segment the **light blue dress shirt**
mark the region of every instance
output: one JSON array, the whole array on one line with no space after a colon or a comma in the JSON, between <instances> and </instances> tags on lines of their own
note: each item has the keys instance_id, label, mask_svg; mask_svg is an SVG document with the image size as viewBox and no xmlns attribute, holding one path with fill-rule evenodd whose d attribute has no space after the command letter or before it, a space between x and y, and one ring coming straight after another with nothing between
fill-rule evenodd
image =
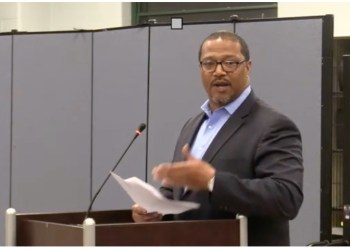
<instances>
[{"instance_id":1,"label":"light blue dress shirt","mask_svg":"<svg viewBox=\"0 0 350 250\"><path fill-rule=\"evenodd\" d=\"M206 114L208 118L203 122L198 132L192 147L191 149L191 153L196 159L201 159L211 143L219 131L229 118L239 107L251 92L251 88L249 85L241 94L237 99L223 107L212 112L209 107L209 100L206 100L204 104L200 107Z\"/></svg>"}]
</instances>

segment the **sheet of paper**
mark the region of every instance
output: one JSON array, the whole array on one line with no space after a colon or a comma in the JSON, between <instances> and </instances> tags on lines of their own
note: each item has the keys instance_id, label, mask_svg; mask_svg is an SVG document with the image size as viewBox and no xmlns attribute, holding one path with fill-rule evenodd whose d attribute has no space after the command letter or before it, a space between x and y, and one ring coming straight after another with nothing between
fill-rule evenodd
<instances>
[{"instance_id":1,"label":"sheet of paper","mask_svg":"<svg viewBox=\"0 0 350 250\"><path fill-rule=\"evenodd\" d=\"M132 177L125 180L116 174L111 171L111 174L123 188L134 202L144 208L149 212L158 212L164 215L167 214L178 214L184 212L188 210L195 209L199 207L198 203L191 202L170 200L164 197L157 189L136 177Z\"/></svg>"}]
</instances>

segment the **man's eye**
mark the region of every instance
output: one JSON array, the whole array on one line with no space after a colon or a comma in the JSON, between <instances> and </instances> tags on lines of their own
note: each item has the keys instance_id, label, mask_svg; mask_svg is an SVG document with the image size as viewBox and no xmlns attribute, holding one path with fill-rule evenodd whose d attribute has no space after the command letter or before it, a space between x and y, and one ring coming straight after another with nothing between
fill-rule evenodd
<instances>
[{"instance_id":1,"label":"man's eye","mask_svg":"<svg viewBox=\"0 0 350 250\"><path fill-rule=\"evenodd\" d=\"M224 64L228 66L232 66L236 64L236 62L234 61L225 61Z\"/></svg>"},{"instance_id":2,"label":"man's eye","mask_svg":"<svg viewBox=\"0 0 350 250\"><path fill-rule=\"evenodd\" d=\"M206 65L208 66L211 66L216 64L216 62L212 61L206 61L202 63Z\"/></svg>"}]
</instances>

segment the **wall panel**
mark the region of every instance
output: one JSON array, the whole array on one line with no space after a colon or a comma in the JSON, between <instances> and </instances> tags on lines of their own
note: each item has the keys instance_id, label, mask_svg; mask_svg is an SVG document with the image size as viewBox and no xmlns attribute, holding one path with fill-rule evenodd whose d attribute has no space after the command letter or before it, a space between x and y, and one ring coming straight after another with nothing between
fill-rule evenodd
<instances>
[{"instance_id":1,"label":"wall panel","mask_svg":"<svg viewBox=\"0 0 350 250\"><path fill-rule=\"evenodd\" d=\"M240 23L236 24L236 32L246 40L250 48L252 63L251 85L256 94L275 108L290 117L297 125L301 131L303 143L304 168L304 201L298 216L291 224L291 245L302 245L319 240L320 218L320 189L321 157L321 96L322 84L321 80L322 72L322 19L306 19L302 20L265 21Z\"/></svg>"},{"instance_id":2,"label":"wall panel","mask_svg":"<svg viewBox=\"0 0 350 250\"><path fill-rule=\"evenodd\" d=\"M12 36L0 36L0 104L0 173L0 212L1 210L0 219L0 225L4 225L4 214L6 210L10 205L10 158L11 143L10 145L11 128L11 67L12 59L11 61L12 45ZM4 226L1 226L0 231L0 246L4 240Z\"/></svg>"},{"instance_id":3,"label":"wall panel","mask_svg":"<svg viewBox=\"0 0 350 250\"><path fill-rule=\"evenodd\" d=\"M13 135L13 179L12 192L13 205L18 212L65 211L75 211L83 209L88 206L90 185L91 104L91 33L64 33L60 34L34 34L14 36L14 52Z\"/></svg>"},{"instance_id":4,"label":"wall panel","mask_svg":"<svg viewBox=\"0 0 350 250\"><path fill-rule=\"evenodd\" d=\"M126 29L98 32L94 34L94 64L93 68L94 76L93 99L93 194L98 189L107 175L112 169L132 138L136 129L140 123L147 123L147 108L148 48L148 28L131 28ZM146 130L132 146L118 167L115 172L125 178L136 176L145 180L146 152ZM133 203L115 180L111 177L95 202L94 209L114 209L129 208Z\"/></svg>"}]
</instances>

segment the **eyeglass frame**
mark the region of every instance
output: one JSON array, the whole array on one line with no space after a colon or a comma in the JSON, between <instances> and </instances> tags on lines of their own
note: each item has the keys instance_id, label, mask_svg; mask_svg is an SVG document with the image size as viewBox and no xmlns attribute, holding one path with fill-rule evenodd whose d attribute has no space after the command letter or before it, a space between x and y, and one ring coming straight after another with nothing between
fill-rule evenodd
<instances>
[{"instance_id":1,"label":"eyeglass frame","mask_svg":"<svg viewBox=\"0 0 350 250\"><path fill-rule=\"evenodd\" d=\"M214 72L217 68L217 67L220 63L220 65L223 71L228 72L230 73L235 71L236 69L237 71L238 66L243 63L249 61L245 59L241 61L236 62L238 61L228 60L222 61L206 60L200 61L201 69L206 72L210 73ZM206 61L215 62L215 68L214 66L213 70L205 70L203 67L203 62ZM232 62L235 66L235 68L231 70L226 70L224 64L226 62Z\"/></svg>"}]
</instances>

